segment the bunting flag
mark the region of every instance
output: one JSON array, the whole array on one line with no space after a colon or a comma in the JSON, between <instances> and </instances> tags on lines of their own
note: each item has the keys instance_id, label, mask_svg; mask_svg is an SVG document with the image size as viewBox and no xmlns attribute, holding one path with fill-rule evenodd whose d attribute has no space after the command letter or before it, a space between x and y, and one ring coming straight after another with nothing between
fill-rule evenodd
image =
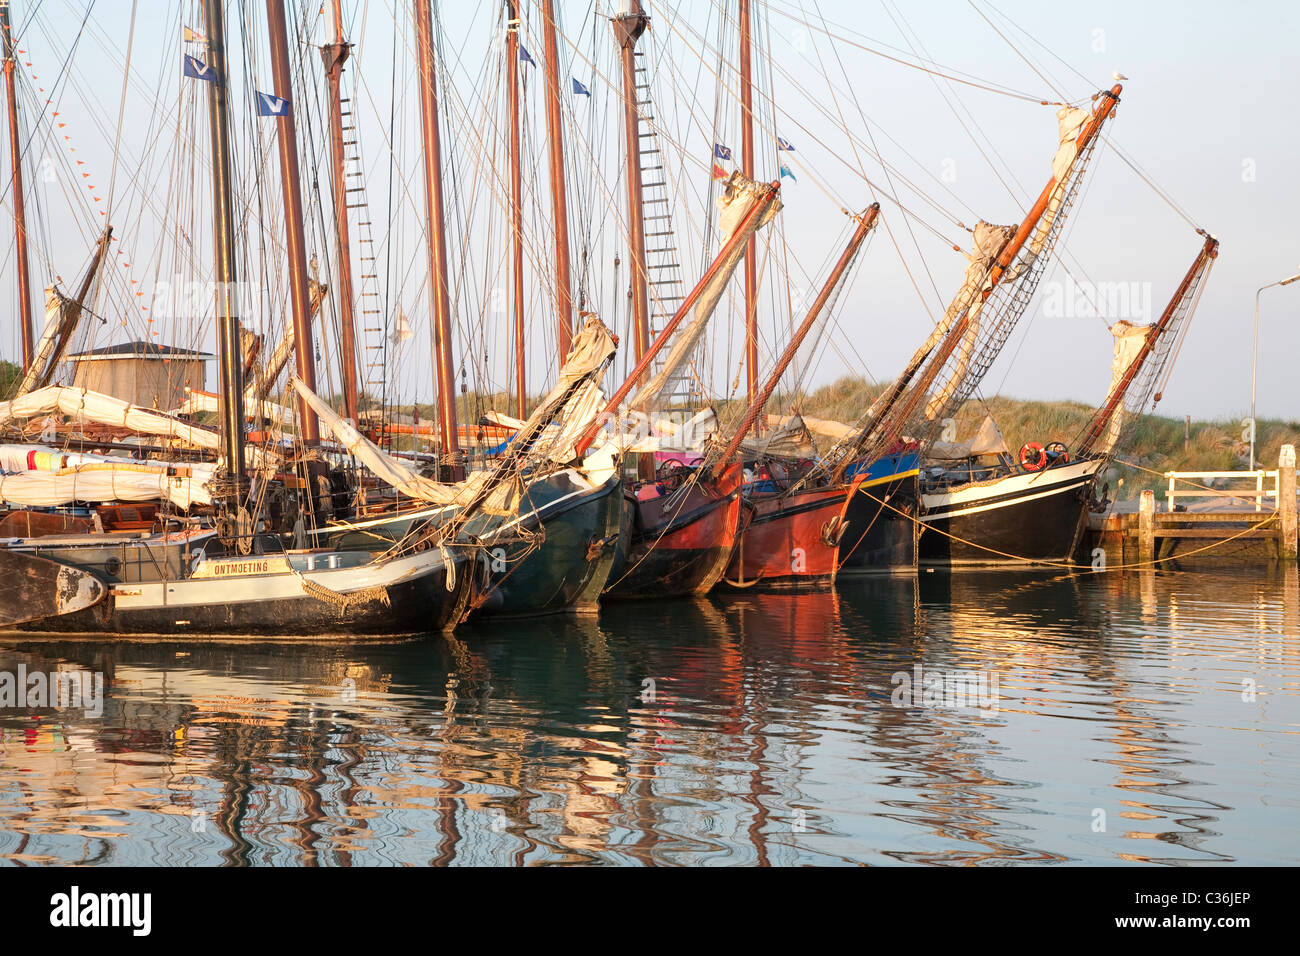
<instances>
[{"instance_id":1,"label":"bunting flag","mask_svg":"<svg viewBox=\"0 0 1300 956\"><path fill-rule=\"evenodd\" d=\"M779 167L779 173L780 177L788 177L792 179L792 181L797 182L797 178L791 170L783 162Z\"/></svg>"},{"instance_id":2,"label":"bunting flag","mask_svg":"<svg viewBox=\"0 0 1300 956\"><path fill-rule=\"evenodd\" d=\"M730 175L727 171L716 163L712 164L712 178L715 180L720 180L725 179Z\"/></svg>"},{"instance_id":3,"label":"bunting flag","mask_svg":"<svg viewBox=\"0 0 1300 956\"><path fill-rule=\"evenodd\" d=\"M572 88L573 95L585 95L589 97L591 96L590 90L581 83L575 78L571 78Z\"/></svg>"},{"instance_id":4,"label":"bunting flag","mask_svg":"<svg viewBox=\"0 0 1300 956\"><path fill-rule=\"evenodd\" d=\"M536 63L524 46L520 43L519 48L519 59L523 62L536 66Z\"/></svg>"},{"instance_id":5,"label":"bunting flag","mask_svg":"<svg viewBox=\"0 0 1300 956\"><path fill-rule=\"evenodd\" d=\"M793 152L795 149L788 141L778 135L776 138L777 147L779 151Z\"/></svg>"},{"instance_id":6,"label":"bunting flag","mask_svg":"<svg viewBox=\"0 0 1300 956\"><path fill-rule=\"evenodd\" d=\"M732 154L730 148L715 142L714 149L714 156L719 160L730 161L732 160Z\"/></svg>"},{"instance_id":7,"label":"bunting flag","mask_svg":"<svg viewBox=\"0 0 1300 956\"><path fill-rule=\"evenodd\" d=\"M185 54L183 58L183 72L185 76L213 83L217 82L217 75L215 69L192 56Z\"/></svg>"},{"instance_id":8,"label":"bunting flag","mask_svg":"<svg viewBox=\"0 0 1300 956\"><path fill-rule=\"evenodd\" d=\"M258 91L257 94L258 116L285 117L290 116L290 100Z\"/></svg>"},{"instance_id":9,"label":"bunting flag","mask_svg":"<svg viewBox=\"0 0 1300 956\"><path fill-rule=\"evenodd\" d=\"M187 26L183 26L183 42L196 42L200 43L205 42L205 38L200 34L196 32Z\"/></svg>"}]
</instances>

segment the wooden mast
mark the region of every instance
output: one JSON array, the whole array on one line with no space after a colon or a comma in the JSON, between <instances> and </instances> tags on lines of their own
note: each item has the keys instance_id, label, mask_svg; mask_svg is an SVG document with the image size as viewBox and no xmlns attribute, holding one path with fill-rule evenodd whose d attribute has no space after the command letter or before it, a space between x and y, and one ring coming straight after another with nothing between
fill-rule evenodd
<instances>
[{"instance_id":1,"label":"wooden mast","mask_svg":"<svg viewBox=\"0 0 1300 956\"><path fill-rule=\"evenodd\" d=\"M857 221L857 228L802 322L795 331L761 390L749 406L744 417L718 460L724 463L730 461L739 450L745 435L754 424L780 379L795 357L800 347L838 286L862 243L874 225L879 212L879 203L873 203Z\"/></svg>"},{"instance_id":2,"label":"wooden mast","mask_svg":"<svg viewBox=\"0 0 1300 956\"><path fill-rule=\"evenodd\" d=\"M1217 258L1219 242L1214 238L1207 235L1203 246L1177 288L1158 322L1148 330L1140 350L1130 363L1120 381L1116 384L1107 400L1094 416L1078 449L1079 453L1088 453L1106 429L1132 383L1160 339L1168 330L1181 305L1213 259Z\"/></svg>"},{"instance_id":3,"label":"wooden mast","mask_svg":"<svg viewBox=\"0 0 1300 956\"><path fill-rule=\"evenodd\" d=\"M655 357L672 338L678 327L694 307L696 302L721 269L729 254L733 254L738 244L737 237L746 231L751 223L759 221L766 210L779 196L780 182L774 182L745 215L699 281L687 295L671 318L620 386L610 398L597 420L590 425L575 444L575 456L580 458L590 446L602 425L618 413L619 408L649 368Z\"/></svg>"},{"instance_id":4,"label":"wooden mast","mask_svg":"<svg viewBox=\"0 0 1300 956\"><path fill-rule=\"evenodd\" d=\"M413 9L417 43L423 147L423 168L425 184L430 288L434 333L441 453L446 463L455 466L459 449L454 392L454 365L452 359L452 339L444 208L437 91L432 32L430 0L414 0Z\"/></svg>"},{"instance_id":5,"label":"wooden mast","mask_svg":"<svg viewBox=\"0 0 1300 956\"><path fill-rule=\"evenodd\" d=\"M354 422L358 420L358 403L359 377L357 369L353 279L351 267L350 234L347 212L348 191L345 170L345 152L343 134L341 87L341 71L350 54L351 46L345 39L341 8L342 0L333 0L334 42L324 45L321 50L329 87L331 156L333 176L333 197L335 214L338 297L340 312L342 366L341 371L345 411L345 416Z\"/></svg>"},{"instance_id":6,"label":"wooden mast","mask_svg":"<svg viewBox=\"0 0 1300 956\"><path fill-rule=\"evenodd\" d=\"M879 411L861 430L857 438L841 456L833 474L834 480L842 480L857 454L891 421L901 425L902 421L920 401L966 332L970 316L969 304L942 339L922 344L900 377L878 403ZM1058 184L1054 175L1046 185L1018 228L990 268L988 280L979 294L982 300L987 300L1044 215ZM1078 155L1082 153L1112 112L1122 92L1122 85L1118 84L1099 94L1101 101L1081 129L1076 140ZM928 358L930 362L918 381L914 379ZM904 396L910 386L911 398Z\"/></svg>"},{"instance_id":7,"label":"wooden mast","mask_svg":"<svg viewBox=\"0 0 1300 956\"><path fill-rule=\"evenodd\" d=\"M210 132L213 163L215 316L217 324L217 345L220 383L221 461L235 496L242 495L245 484L242 360L236 279L233 206L230 162L226 61L224 41L224 15L220 0L203 0L207 37L208 67L216 73L214 80L208 83Z\"/></svg>"},{"instance_id":8,"label":"wooden mast","mask_svg":"<svg viewBox=\"0 0 1300 956\"><path fill-rule=\"evenodd\" d=\"M642 10L639 0L630 0L627 11L613 18L612 25L621 53L625 135L627 158L626 165L631 307L634 333L635 358L640 361L650 344L649 303L640 149L639 117L636 84L635 49L637 41L647 27L649 19Z\"/></svg>"},{"instance_id":9,"label":"wooden mast","mask_svg":"<svg viewBox=\"0 0 1300 956\"><path fill-rule=\"evenodd\" d=\"M522 173L520 151L520 121L519 32L521 24L516 0L506 0L507 18L507 72L508 76L510 175L511 179L511 208L514 354L517 397L516 402L517 417L521 420L527 419L527 387L524 334L524 300L523 283L524 261L522 209Z\"/></svg>"},{"instance_id":10,"label":"wooden mast","mask_svg":"<svg viewBox=\"0 0 1300 956\"><path fill-rule=\"evenodd\" d=\"M316 378L311 329L311 311L303 225L303 212L296 142L296 129L292 99L292 85L288 52L288 41L283 0L266 0L274 93L283 103L281 115L277 116L277 135L283 200L284 204L292 315L295 338L296 373L309 390L316 391ZM305 447L317 446L320 442L318 417L305 398L299 396L300 439Z\"/></svg>"},{"instance_id":11,"label":"wooden mast","mask_svg":"<svg viewBox=\"0 0 1300 956\"><path fill-rule=\"evenodd\" d=\"M5 79L9 128L9 143L12 162L12 175L16 257L19 297L19 315L21 332L22 364L24 373L28 372L32 360L34 328L31 299L20 138L18 124L17 99L15 78L16 60L9 15L9 0L0 0L0 30L3 34L3 71Z\"/></svg>"},{"instance_id":12,"label":"wooden mast","mask_svg":"<svg viewBox=\"0 0 1300 956\"><path fill-rule=\"evenodd\" d=\"M547 78L547 124L550 160L550 176L555 234L555 286L557 305L557 342L560 364L564 361L571 347L573 310L567 210L567 190L564 165L562 121L557 38L553 0L542 0Z\"/></svg>"},{"instance_id":13,"label":"wooden mast","mask_svg":"<svg viewBox=\"0 0 1300 956\"><path fill-rule=\"evenodd\" d=\"M750 0L739 0L739 58L742 144L741 157L741 171L749 180L754 178L754 156L751 49L752 45L751 14ZM746 247L744 263L746 387L747 402L754 403L758 388L757 307L758 292L756 248L755 239L751 237Z\"/></svg>"}]
</instances>

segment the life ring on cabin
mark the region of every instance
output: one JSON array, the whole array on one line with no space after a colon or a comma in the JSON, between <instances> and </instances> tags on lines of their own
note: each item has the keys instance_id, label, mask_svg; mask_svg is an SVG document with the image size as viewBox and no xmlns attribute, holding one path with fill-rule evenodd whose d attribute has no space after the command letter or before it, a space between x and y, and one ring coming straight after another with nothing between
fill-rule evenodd
<instances>
[{"instance_id":1,"label":"life ring on cabin","mask_svg":"<svg viewBox=\"0 0 1300 956\"><path fill-rule=\"evenodd\" d=\"M1070 458L1068 450L1065 444L1060 441L1051 441L1045 447L1045 451L1051 458L1054 464L1065 464L1069 462Z\"/></svg>"},{"instance_id":2,"label":"life ring on cabin","mask_svg":"<svg viewBox=\"0 0 1300 956\"><path fill-rule=\"evenodd\" d=\"M1047 465L1047 455L1043 445L1037 442L1031 441L1021 446L1019 453L1019 463L1024 470L1034 472L1041 470Z\"/></svg>"}]
</instances>

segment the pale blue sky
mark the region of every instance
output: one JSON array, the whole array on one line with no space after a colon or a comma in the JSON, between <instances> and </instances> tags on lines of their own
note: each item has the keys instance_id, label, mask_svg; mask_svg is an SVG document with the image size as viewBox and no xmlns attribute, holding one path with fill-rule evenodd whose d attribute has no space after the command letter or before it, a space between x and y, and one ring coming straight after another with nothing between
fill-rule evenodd
<instances>
[{"instance_id":1,"label":"pale blue sky","mask_svg":"<svg viewBox=\"0 0 1300 956\"><path fill-rule=\"evenodd\" d=\"M779 133L795 143L797 183L785 180L784 245L807 273L838 253L842 205L861 208L877 197L903 251L901 261L885 234L875 236L812 363L811 385L865 369L879 379L894 376L957 285L965 260L944 246L967 238L947 217L1014 222L1047 179L1055 138L1054 109L940 80L862 51L862 44L906 58L913 43L946 69L1056 100L1048 80L1073 101L1109 85L1116 69L1130 78L1110 136L1224 246L1160 410L1173 415L1237 416L1248 409L1254 289L1300 270L1300 192L1295 177L1300 141L1294 121L1300 12L1287 3L1139 3L1046 4L1016 0L975 3L1046 75L1041 79L965 0L918 3L779 0L765 13ZM1201 243L1194 231L1108 148L1098 152L1086 194L1065 238L1069 274L1101 283L1136 283L1157 314ZM15 23L36 22L19 42L33 62L28 95L57 75L89 5L89 21L57 105L70 138L78 153L106 196L132 4L127 0L15 0ZM174 108L179 88L179 24L199 24L194 0L138 0L133 70L122 140L131 157L155 150L144 171L120 167L115 225L140 234L121 243L146 283L171 265L147 265L157 246L143 196L160 205L170 177L151 95ZM570 162L579 215L591 227L593 302L613 325L623 322L607 256L617 247L622 184L597 185L587 170L617 165L620 128L612 121L613 46L603 25L592 31L592 4L559 2L571 73L593 89L593 97L566 100L571 125L593 143ZM698 219L713 136L738 148L734 107L724 107L714 130L717 6L702 0L651 6L659 119L685 142L689 160L671 160L685 176L681 200ZM1101 401L1109 379L1110 338L1101 319L1044 314L1044 292L1067 276L1054 269L981 392ZM392 2L344 2L369 94L358 111L372 203L385 195L388 153L383 131L394 63L408 98L398 107L400 130L415 124L408 15L401 4L396 48ZM482 110L466 103L489 96L497 5L443 4L444 43L460 106L446 107L465 194L486 163ZM393 245L403 305L417 331L396 375L403 399L430 397L427 333L418 227L422 196L410 141L400 138L395 150L411 188L396 226L407 237ZM1263 293L1259 414L1296 418L1292 364L1300 349L1299 284ZM50 263L38 262L36 283L57 270L69 286L84 260L94 206L70 216L64 164L39 187ZM499 375L501 339L472 330L505 317L487 307L489 286L502 285L500 235L470 257L461 309L460 353L490 350L489 373ZM885 187L880 165L862 155L865 116L895 178L916 182L944 212L905 192L902 201L923 219L909 223L886 194L873 193L858 171ZM537 388L550 362L546 309L534 302L540 346L529 362ZM722 310L714 381L731 379L736 347ZM11 237L4 236L0 299L9 313L16 297ZM699 239L678 215L689 278L700 262ZM534 156L545 158L538 96L532 97ZM313 22L312 41L325 39L313 2L289 4ZM261 45L265 49L263 4L245 0ZM17 354L17 333L6 322L0 352ZM858 153L834 120L836 114L858 135ZM529 255L545 268L548 244L540 239ZM485 220L475 220L470 245L487 235ZM820 31L823 19L840 39L832 48ZM766 354L782 345L776 332L766 332ZM131 291L119 280L118 308ZM265 188L279 190L273 166ZM810 281L794 267L796 289ZM267 77L264 52L253 67ZM903 263L922 286L919 299ZM9 181L7 148L0 175Z\"/></svg>"}]
</instances>

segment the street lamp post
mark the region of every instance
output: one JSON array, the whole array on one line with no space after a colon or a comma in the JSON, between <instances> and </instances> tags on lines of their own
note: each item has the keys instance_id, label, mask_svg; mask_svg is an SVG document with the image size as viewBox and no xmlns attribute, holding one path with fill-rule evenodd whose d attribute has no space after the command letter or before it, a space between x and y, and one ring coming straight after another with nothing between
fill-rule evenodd
<instances>
[{"instance_id":1,"label":"street lamp post","mask_svg":"<svg viewBox=\"0 0 1300 956\"><path fill-rule=\"evenodd\" d=\"M1277 286L1284 286L1300 280L1300 272L1287 278L1266 285L1258 289L1256 295L1252 360L1251 403L1250 420L1250 471L1255 471L1256 405L1256 379L1259 325L1260 294L1265 290Z\"/></svg>"}]
</instances>

